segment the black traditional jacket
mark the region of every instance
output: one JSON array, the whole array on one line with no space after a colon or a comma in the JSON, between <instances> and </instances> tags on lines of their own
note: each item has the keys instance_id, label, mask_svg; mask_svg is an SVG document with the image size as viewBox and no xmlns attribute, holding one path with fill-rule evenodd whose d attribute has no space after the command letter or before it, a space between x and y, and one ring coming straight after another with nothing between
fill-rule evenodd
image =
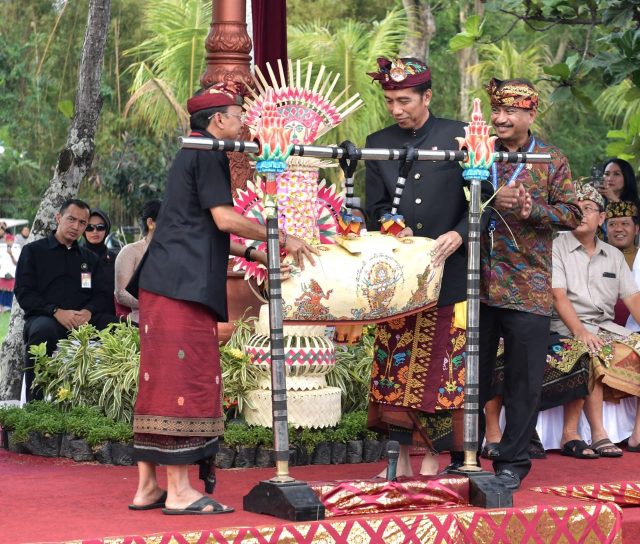
<instances>
[{"instance_id":1,"label":"black traditional jacket","mask_svg":"<svg viewBox=\"0 0 640 544\"><path fill-rule=\"evenodd\" d=\"M411 227L415 236L422 236L434 239L447 231L457 231L462 238L464 244L446 260L438 306L446 306L466 299L468 205L464 191L465 182L462 176L462 170L458 162L415 161L408 176L398 211L404 216L406 226ZM401 148L406 144L421 150L458 150L458 144L454 137L464 137L464 123L435 117L431 112L424 126L416 130L403 129L394 124L369 136L366 142L366 148ZM380 230L379 218L390 211L397 181L399 165L398 161L366 161L366 207L369 220L369 230Z\"/></svg>"}]
</instances>

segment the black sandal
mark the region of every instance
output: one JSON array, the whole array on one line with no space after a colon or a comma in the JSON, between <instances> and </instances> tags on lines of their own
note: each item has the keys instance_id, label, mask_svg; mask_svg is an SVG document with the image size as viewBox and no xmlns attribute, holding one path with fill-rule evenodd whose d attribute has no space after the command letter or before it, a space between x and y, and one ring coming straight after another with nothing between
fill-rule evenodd
<instances>
[{"instance_id":1,"label":"black sandal","mask_svg":"<svg viewBox=\"0 0 640 544\"><path fill-rule=\"evenodd\" d=\"M571 440L564 444L561 450L561 455L571 457L578 459L596 459L601 456L596 452L589 454L583 452L587 449L593 449L583 440Z\"/></svg>"}]
</instances>

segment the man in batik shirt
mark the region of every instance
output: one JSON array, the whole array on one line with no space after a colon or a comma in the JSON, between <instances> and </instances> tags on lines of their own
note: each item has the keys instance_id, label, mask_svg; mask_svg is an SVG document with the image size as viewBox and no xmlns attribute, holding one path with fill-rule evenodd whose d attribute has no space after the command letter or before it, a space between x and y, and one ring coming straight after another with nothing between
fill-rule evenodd
<instances>
[{"instance_id":1,"label":"man in batik shirt","mask_svg":"<svg viewBox=\"0 0 640 544\"><path fill-rule=\"evenodd\" d=\"M531 467L528 445L536 425L552 312L551 271L552 239L558 229L573 229L579 224L581 216L567 160L558 149L543 142L529 131L537 115L538 93L530 81L519 79L503 81L492 79L487 87L491 103L491 122L497 134L496 150L514 152L551 153L551 163L494 164L490 178L497 192L486 230L482 234L481 258L480 359L480 404L485 405L491 395L491 380L500 336L504 338L505 364L505 382L504 403L506 414L506 426L498 447L499 453L494 459L494 469L499 480L510 489L517 489Z\"/></svg>"}]
</instances>

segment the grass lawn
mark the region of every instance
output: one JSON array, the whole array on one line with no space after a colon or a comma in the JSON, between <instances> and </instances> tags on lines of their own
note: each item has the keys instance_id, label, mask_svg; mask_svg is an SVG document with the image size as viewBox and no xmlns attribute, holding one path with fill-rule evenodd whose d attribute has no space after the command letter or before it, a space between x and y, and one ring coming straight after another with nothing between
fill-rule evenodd
<instances>
[{"instance_id":1,"label":"grass lawn","mask_svg":"<svg viewBox=\"0 0 640 544\"><path fill-rule=\"evenodd\" d=\"M6 311L8 312L4 312L0 313L0 342L1 344L6 335L8 327L10 315L10 312Z\"/></svg>"}]
</instances>

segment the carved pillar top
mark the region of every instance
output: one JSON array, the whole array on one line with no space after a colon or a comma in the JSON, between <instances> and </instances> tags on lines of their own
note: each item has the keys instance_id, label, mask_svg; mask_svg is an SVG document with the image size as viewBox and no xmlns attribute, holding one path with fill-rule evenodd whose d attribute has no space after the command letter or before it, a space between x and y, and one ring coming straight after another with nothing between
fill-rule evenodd
<instances>
[{"instance_id":1,"label":"carved pillar top","mask_svg":"<svg viewBox=\"0 0 640 544\"><path fill-rule=\"evenodd\" d=\"M253 86L250 70L252 42L247 32L245 0L213 0L212 19L210 31L205 42L207 69L199 78L203 87L222 81L229 80L241 82L249 86ZM229 153L233 195L237 188L246 189L246 182L254 176L251 164L247 155L240 153ZM243 139L250 139L250 133L245 126L242 135Z\"/></svg>"},{"instance_id":2,"label":"carved pillar top","mask_svg":"<svg viewBox=\"0 0 640 544\"><path fill-rule=\"evenodd\" d=\"M252 43L247 31L246 16L246 6L244 0L214 0L213 5L211 29L205 42L207 69L200 79L202 85L206 86L220 81L229 80L239 81L251 86L250 66Z\"/></svg>"}]
</instances>

